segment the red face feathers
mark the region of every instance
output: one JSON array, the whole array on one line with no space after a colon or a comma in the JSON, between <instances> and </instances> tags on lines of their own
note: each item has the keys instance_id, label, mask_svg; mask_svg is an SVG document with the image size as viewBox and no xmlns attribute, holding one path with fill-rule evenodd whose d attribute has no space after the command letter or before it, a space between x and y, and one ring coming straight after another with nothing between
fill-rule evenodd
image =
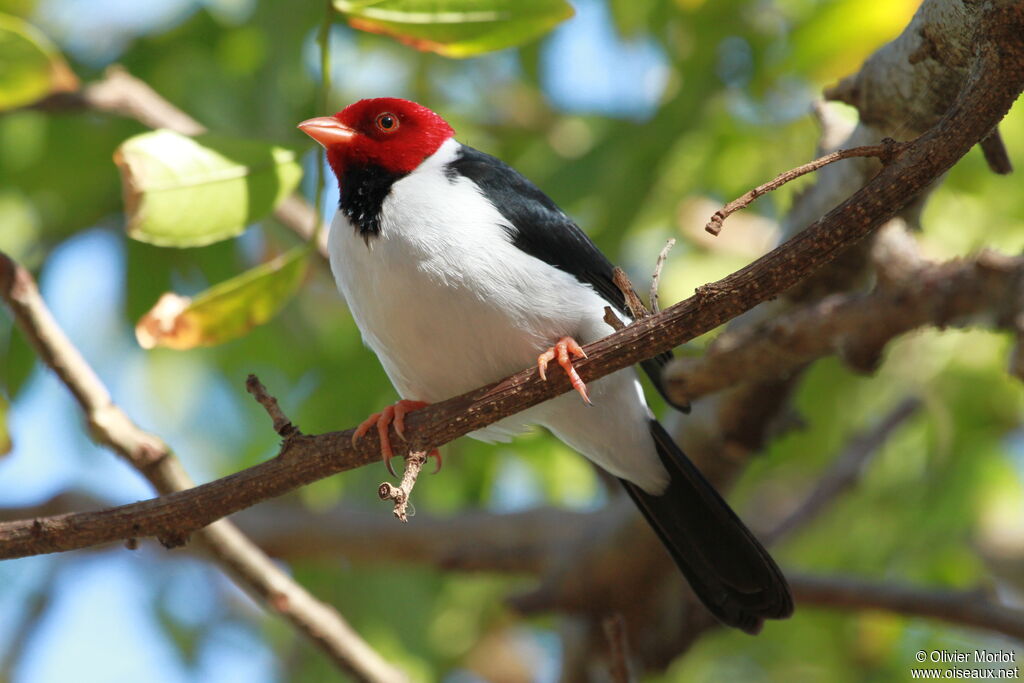
<instances>
[{"instance_id":1,"label":"red face feathers","mask_svg":"<svg viewBox=\"0 0 1024 683\"><path fill-rule=\"evenodd\" d=\"M438 115L429 109L411 101L395 98L360 99L333 116L313 118L302 122L297 126L326 149L328 161L339 179L348 166L378 165L389 172L403 174L411 172L425 159L433 154L448 139L454 135L453 129Z\"/></svg>"}]
</instances>

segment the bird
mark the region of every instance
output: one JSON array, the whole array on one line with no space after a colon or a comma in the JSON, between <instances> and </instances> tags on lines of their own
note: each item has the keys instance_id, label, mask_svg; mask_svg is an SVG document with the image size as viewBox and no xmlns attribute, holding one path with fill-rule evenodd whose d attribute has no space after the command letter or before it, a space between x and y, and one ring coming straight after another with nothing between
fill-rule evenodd
<instances>
[{"instance_id":1,"label":"bird","mask_svg":"<svg viewBox=\"0 0 1024 683\"><path fill-rule=\"evenodd\" d=\"M620 481L704 605L720 622L751 634L759 633L766 619L786 619L794 609L787 581L775 561L652 415L634 368L626 368L585 385L572 363L586 355L582 347L614 332L604 316L608 306L625 322L630 321L623 293L613 281L613 265L575 222L532 182L497 158L457 141L452 127L431 109L412 101L388 97L358 100L333 115L306 119L297 127L322 146L339 186L339 207L329 229L328 248L331 271L367 346L374 351L401 399L358 425L353 441L376 427L387 467L393 454L388 428L403 438L405 414L502 379L535 364L545 380L552 362L569 376L573 390L468 435L488 442L505 441L537 424ZM640 365L662 393L660 369L672 355L664 354Z\"/></svg>"}]
</instances>

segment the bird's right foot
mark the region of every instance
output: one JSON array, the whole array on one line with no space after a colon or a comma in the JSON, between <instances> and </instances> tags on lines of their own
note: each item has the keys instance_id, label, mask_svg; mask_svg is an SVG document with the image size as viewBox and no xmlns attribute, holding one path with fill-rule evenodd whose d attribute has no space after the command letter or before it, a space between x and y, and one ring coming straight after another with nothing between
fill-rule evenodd
<instances>
[{"instance_id":1,"label":"bird's right foot","mask_svg":"<svg viewBox=\"0 0 1024 683\"><path fill-rule=\"evenodd\" d=\"M355 446L360 438L366 434L370 428L376 425L379 437L382 457L389 472L393 476L397 476L389 461L394 457L389 434L389 426L394 425L395 431L404 441L404 419L406 414L430 404L422 401L408 400L403 399L387 407L383 411L372 414L357 427L352 436L352 445ZM440 451L435 448L429 452L428 457L436 457L435 473L440 470L442 462Z\"/></svg>"}]
</instances>

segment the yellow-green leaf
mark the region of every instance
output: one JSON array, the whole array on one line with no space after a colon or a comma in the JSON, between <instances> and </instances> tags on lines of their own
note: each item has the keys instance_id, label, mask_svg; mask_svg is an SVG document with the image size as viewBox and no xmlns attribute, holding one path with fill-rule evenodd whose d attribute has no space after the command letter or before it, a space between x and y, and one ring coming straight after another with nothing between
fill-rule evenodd
<instances>
[{"instance_id":1,"label":"yellow-green leaf","mask_svg":"<svg viewBox=\"0 0 1024 683\"><path fill-rule=\"evenodd\" d=\"M297 186L302 174L296 151L264 142L206 134L192 138L167 130L158 130L134 136L120 145L113 158L120 169L129 236L138 240L162 246L179 247L200 246L239 235L250 224L264 217Z\"/></svg>"},{"instance_id":2,"label":"yellow-green leaf","mask_svg":"<svg viewBox=\"0 0 1024 683\"><path fill-rule=\"evenodd\" d=\"M0 111L30 104L51 93L78 89L78 81L52 42L36 28L19 18L0 13Z\"/></svg>"},{"instance_id":3,"label":"yellow-green leaf","mask_svg":"<svg viewBox=\"0 0 1024 683\"><path fill-rule=\"evenodd\" d=\"M542 35L561 22L573 16L574 10L566 0L333 0L334 6L354 28L390 36L419 50L432 51L448 57L462 58L524 44Z\"/></svg>"},{"instance_id":4,"label":"yellow-green leaf","mask_svg":"<svg viewBox=\"0 0 1024 683\"><path fill-rule=\"evenodd\" d=\"M213 287L193 299L173 293L165 293L153 308L142 317L136 326L136 337L142 347L148 349L159 346L180 350L220 344L242 336L254 327L266 322L279 312L298 290L306 270L310 248L303 245Z\"/></svg>"}]
</instances>

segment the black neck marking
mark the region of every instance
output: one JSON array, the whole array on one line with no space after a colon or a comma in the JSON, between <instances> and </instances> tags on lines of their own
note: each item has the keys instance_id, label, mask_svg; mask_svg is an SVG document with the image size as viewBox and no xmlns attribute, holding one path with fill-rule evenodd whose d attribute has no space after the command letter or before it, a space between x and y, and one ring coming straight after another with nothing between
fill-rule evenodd
<instances>
[{"instance_id":1,"label":"black neck marking","mask_svg":"<svg viewBox=\"0 0 1024 683\"><path fill-rule=\"evenodd\" d=\"M381 230L380 221L382 206L394 183L407 174L391 172L375 164L346 168L340 180L340 193L339 208L362 237L367 241L372 237L379 235Z\"/></svg>"}]
</instances>

